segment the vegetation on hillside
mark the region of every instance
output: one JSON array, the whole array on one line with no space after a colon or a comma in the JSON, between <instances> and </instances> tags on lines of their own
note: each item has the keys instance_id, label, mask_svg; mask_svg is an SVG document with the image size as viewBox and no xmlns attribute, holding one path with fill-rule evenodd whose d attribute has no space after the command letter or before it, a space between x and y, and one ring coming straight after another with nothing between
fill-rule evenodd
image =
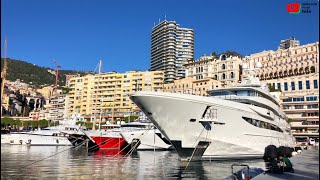
<instances>
[{"instance_id":1,"label":"vegetation on hillside","mask_svg":"<svg viewBox=\"0 0 320 180\"><path fill-rule=\"evenodd\" d=\"M56 71L54 69L43 67L38 66L24 61L7 58L7 64L8 66L6 79L10 81L14 81L18 79L22 82L27 83L33 85L37 87L49 85L54 85L55 83L55 74L48 72L48 70L52 71ZM78 74L83 75L91 73L89 72L70 70L60 70L58 80L59 78L59 86L64 86L66 82L65 82L67 73L68 74ZM3 58L1 58L1 71L2 69L4 64L3 62Z\"/></svg>"}]
</instances>

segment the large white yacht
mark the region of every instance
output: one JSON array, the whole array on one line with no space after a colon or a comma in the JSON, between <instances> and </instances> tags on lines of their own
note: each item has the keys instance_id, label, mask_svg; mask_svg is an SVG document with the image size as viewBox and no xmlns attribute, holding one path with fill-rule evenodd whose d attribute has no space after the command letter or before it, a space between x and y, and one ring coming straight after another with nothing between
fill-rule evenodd
<instances>
[{"instance_id":1,"label":"large white yacht","mask_svg":"<svg viewBox=\"0 0 320 180\"><path fill-rule=\"evenodd\" d=\"M293 135L292 137L290 126L287 122L287 116L281 111L278 103L269 92L268 87L260 83L259 79L253 75L254 67L248 68L249 65L243 64L249 75L244 79L240 85L227 88L214 89L208 92L208 97L193 95L172 93L156 92L135 92L130 98L148 117L166 138L170 140L173 145L182 159L204 159L208 158L213 159L237 159L258 158L262 157L266 146L272 144L276 146L287 146L292 147L296 144ZM251 64L253 64L253 60L250 60Z\"/></svg>"}]
</instances>

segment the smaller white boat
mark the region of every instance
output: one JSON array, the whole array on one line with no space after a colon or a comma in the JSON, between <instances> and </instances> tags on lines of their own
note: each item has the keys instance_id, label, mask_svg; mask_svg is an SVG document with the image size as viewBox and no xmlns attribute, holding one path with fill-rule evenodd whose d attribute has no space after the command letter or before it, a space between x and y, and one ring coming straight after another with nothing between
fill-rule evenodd
<instances>
[{"instance_id":1,"label":"smaller white boat","mask_svg":"<svg viewBox=\"0 0 320 180\"><path fill-rule=\"evenodd\" d=\"M8 138L9 142L9 144L14 145L20 145L41 146L70 146L72 145L68 139L68 135L64 133L62 133L58 130L44 129L40 130L32 131L28 132L16 133L11 133L10 137Z\"/></svg>"},{"instance_id":2,"label":"smaller white boat","mask_svg":"<svg viewBox=\"0 0 320 180\"><path fill-rule=\"evenodd\" d=\"M9 141L10 137L10 131L8 130L1 130L1 144L9 144L10 140Z\"/></svg>"},{"instance_id":3,"label":"smaller white boat","mask_svg":"<svg viewBox=\"0 0 320 180\"><path fill-rule=\"evenodd\" d=\"M144 129L142 130L138 130L122 132L120 134L126 141L129 144L136 140L140 140L140 144L137 149L140 150L164 150L173 149L173 147L169 141L164 137L158 129L150 129L148 130Z\"/></svg>"}]
</instances>

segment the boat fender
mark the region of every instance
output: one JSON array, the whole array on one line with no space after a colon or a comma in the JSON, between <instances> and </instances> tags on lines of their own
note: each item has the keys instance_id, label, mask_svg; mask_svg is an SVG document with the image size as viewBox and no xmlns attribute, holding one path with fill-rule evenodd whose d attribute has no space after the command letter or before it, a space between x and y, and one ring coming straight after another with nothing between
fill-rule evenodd
<instances>
[{"instance_id":1,"label":"boat fender","mask_svg":"<svg viewBox=\"0 0 320 180\"><path fill-rule=\"evenodd\" d=\"M22 146L23 141L21 140L19 140L19 142Z\"/></svg>"},{"instance_id":2,"label":"boat fender","mask_svg":"<svg viewBox=\"0 0 320 180\"><path fill-rule=\"evenodd\" d=\"M56 142L59 143L59 140L57 139L56 138Z\"/></svg>"}]
</instances>

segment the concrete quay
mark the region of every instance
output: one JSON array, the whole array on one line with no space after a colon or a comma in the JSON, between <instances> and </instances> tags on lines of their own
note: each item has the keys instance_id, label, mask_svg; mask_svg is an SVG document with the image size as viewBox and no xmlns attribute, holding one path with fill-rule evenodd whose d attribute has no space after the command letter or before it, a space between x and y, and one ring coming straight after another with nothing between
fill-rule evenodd
<instances>
[{"instance_id":1,"label":"concrete quay","mask_svg":"<svg viewBox=\"0 0 320 180\"><path fill-rule=\"evenodd\" d=\"M265 174L263 173L253 178L253 180L275 180L280 179L301 180L319 180L319 150L318 148L316 149L311 149L302 151L302 153L298 154L290 159L293 165L294 171L294 173L284 172L286 173L280 174L275 174L267 173Z\"/></svg>"}]
</instances>

